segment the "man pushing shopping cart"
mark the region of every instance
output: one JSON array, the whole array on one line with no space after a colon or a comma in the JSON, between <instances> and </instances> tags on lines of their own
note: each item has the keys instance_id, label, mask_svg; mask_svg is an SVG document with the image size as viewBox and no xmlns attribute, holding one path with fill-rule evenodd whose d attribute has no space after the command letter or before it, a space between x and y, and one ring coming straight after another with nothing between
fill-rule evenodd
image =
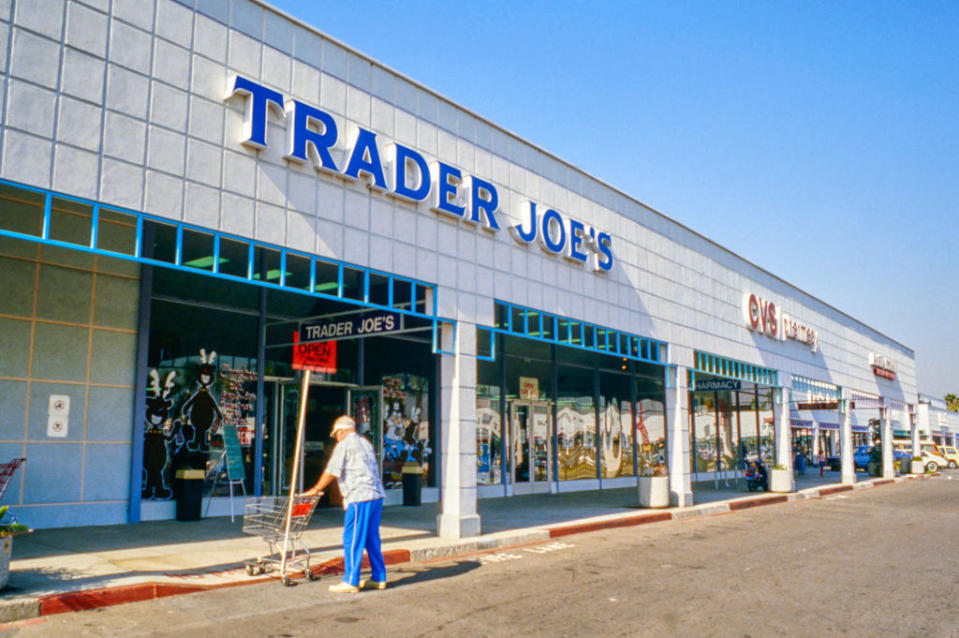
<instances>
[{"instance_id":1,"label":"man pushing shopping cart","mask_svg":"<svg viewBox=\"0 0 959 638\"><path fill-rule=\"evenodd\" d=\"M332 593L356 593L362 588L385 589L387 585L385 565L382 553L379 528L385 494L379 473L377 459L371 443L356 432L354 419L344 414L334 421L331 435L337 442L325 470L316 484L310 489L303 492L302 497L318 498L333 480L337 480L344 504L344 574L342 582L328 587ZM370 580L361 580L360 575L364 548L367 552L372 572Z\"/></svg>"}]
</instances>

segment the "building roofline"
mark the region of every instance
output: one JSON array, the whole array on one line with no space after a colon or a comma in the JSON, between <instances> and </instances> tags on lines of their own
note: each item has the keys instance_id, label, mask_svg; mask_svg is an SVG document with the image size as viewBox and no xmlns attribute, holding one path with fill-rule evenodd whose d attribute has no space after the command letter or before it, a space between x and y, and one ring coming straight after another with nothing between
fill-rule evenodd
<instances>
[{"instance_id":1,"label":"building roofline","mask_svg":"<svg viewBox=\"0 0 959 638\"><path fill-rule=\"evenodd\" d=\"M637 198L614 186L566 160L468 108L461 105L424 84L364 53L338 39L274 6L265 0L248 0L285 19L332 42L353 54L401 78L405 81L492 127L588 178L596 183L629 200L698 238L712 245L733 257L806 296L810 299L865 327L877 335L908 351L915 359L915 350L883 333L844 311L802 289L779 276L754 263L715 241L643 202Z\"/></svg>"}]
</instances>

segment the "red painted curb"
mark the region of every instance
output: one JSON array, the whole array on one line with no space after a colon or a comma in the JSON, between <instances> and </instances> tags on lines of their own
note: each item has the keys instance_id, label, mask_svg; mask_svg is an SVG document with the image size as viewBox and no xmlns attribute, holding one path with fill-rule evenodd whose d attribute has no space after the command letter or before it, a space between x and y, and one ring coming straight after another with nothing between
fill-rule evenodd
<instances>
[{"instance_id":1,"label":"red painted curb","mask_svg":"<svg viewBox=\"0 0 959 638\"><path fill-rule=\"evenodd\" d=\"M324 562L316 566L311 567L311 571L316 575L333 575L342 573L344 570L344 561L342 557L338 557ZM410 562L411 558L410 551L405 549L398 549L383 552L385 566ZM362 567L369 568L368 558L364 557Z\"/></svg>"},{"instance_id":2,"label":"red painted curb","mask_svg":"<svg viewBox=\"0 0 959 638\"><path fill-rule=\"evenodd\" d=\"M139 583L141 584L54 594L40 599L40 616L91 609L132 602L155 599L178 594L192 593L222 587L223 585L210 586L169 584L165 583Z\"/></svg>"},{"instance_id":3,"label":"red painted curb","mask_svg":"<svg viewBox=\"0 0 959 638\"><path fill-rule=\"evenodd\" d=\"M873 486L877 486L894 483L896 481L893 479L884 479L880 480L877 480L873 481Z\"/></svg>"},{"instance_id":4,"label":"red painted curb","mask_svg":"<svg viewBox=\"0 0 959 638\"><path fill-rule=\"evenodd\" d=\"M635 526L644 524L671 520L673 517L671 512L657 512L619 519L559 527L549 528L550 539L552 538L612 528Z\"/></svg>"},{"instance_id":5,"label":"red painted curb","mask_svg":"<svg viewBox=\"0 0 959 638\"><path fill-rule=\"evenodd\" d=\"M253 578L212 585L165 583L148 582L122 586L53 594L40 599L40 616L99 608L134 602L157 599L169 596L207 591L224 588L248 585L264 582L270 578ZM343 558L339 557L310 568L316 576L343 573ZM394 565L411 561L409 550L400 549L383 552L385 565ZM364 559L364 567L368 567L368 561Z\"/></svg>"},{"instance_id":6,"label":"red painted curb","mask_svg":"<svg viewBox=\"0 0 959 638\"><path fill-rule=\"evenodd\" d=\"M851 491L854 489L852 485L842 485L838 486L820 489L819 492L820 497L823 496L846 491Z\"/></svg>"},{"instance_id":7,"label":"red painted curb","mask_svg":"<svg viewBox=\"0 0 959 638\"><path fill-rule=\"evenodd\" d=\"M729 502L729 507L731 511L741 510L761 506L788 502L788 495L780 495L778 496L773 496L739 500Z\"/></svg>"}]
</instances>

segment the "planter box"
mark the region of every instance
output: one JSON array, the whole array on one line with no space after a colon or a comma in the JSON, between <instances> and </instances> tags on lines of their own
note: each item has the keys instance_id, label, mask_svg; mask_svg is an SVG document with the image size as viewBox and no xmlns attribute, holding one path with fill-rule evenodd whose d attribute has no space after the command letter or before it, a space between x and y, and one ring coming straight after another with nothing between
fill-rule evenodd
<instances>
[{"instance_id":1,"label":"planter box","mask_svg":"<svg viewBox=\"0 0 959 638\"><path fill-rule=\"evenodd\" d=\"M795 491L795 483L792 473L788 470L780 470L774 469L770 471L769 483L771 492L782 493L789 493Z\"/></svg>"},{"instance_id":2,"label":"planter box","mask_svg":"<svg viewBox=\"0 0 959 638\"><path fill-rule=\"evenodd\" d=\"M912 460L910 464L910 473L915 474L924 474L925 470L925 466L923 461L916 461Z\"/></svg>"},{"instance_id":3,"label":"planter box","mask_svg":"<svg viewBox=\"0 0 959 638\"><path fill-rule=\"evenodd\" d=\"M641 507L656 508L662 508L670 506L669 481L669 477L639 477L637 485L639 503Z\"/></svg>"},{"instance_id":4,"label":"planter box","mask_svg":"<svg viewBox=\"0 0 959 638\"><path fill-rule=\"evenodd\" d=\"M8 583L9 577L9 571L12 547L13 536L0 537L0 589L5 588Z\"/></svg>"}]
</instances>

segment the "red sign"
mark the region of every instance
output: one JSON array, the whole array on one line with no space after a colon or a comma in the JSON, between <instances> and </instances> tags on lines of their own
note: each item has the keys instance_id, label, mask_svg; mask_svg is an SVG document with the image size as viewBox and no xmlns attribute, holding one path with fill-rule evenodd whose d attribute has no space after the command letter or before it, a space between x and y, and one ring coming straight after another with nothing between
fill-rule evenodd
<instances>
[{"instance_id":1,"label":"red sign","mask_svg":"<svg viewBox=\"0 0 959 638\"><path fill-rule=\"evenodd\" d=\"M874 367L873 371L876 376L879 376L890 380L894 380L896 376L894 372L878 367Z\"/></svg>"},{"instance_id":2,"label":"red sign","mask_svg":"<svg viewBox=\"0 0 959 638\"><path fill-rule=\"evenodd\" d=\"M753 330L758 330L774 338L778 338L779 324L778 326L779 313L775 304L759 297L754 294L750 294L746 299L745 307L747 323L748 327Z\"/></svg>"},{"instance_id":3,"label":"red sign","mask_svg":"<svg viewBox=\"0 0 959 638\"><path fill-rule=\"evenodd\" d=\"M309 370L313 372L332 374L337 373L336 362L336 356L337 350L335 341L323 341L303 343L299 343L299 334L294 331L293 340L293 358L292 367L297 370Z\"/></svg>"},{"instance_id":4,"label":"red sign","mask_svg":"<svg viewBox=\"0 0 959 638\"><path fill-rule=\"evenodd\" d=\"M803 411L812 410L838 410L838 401L812 401L810 402L798 402L796 406L797 410Z\"/></svg>"}]
</instances>

